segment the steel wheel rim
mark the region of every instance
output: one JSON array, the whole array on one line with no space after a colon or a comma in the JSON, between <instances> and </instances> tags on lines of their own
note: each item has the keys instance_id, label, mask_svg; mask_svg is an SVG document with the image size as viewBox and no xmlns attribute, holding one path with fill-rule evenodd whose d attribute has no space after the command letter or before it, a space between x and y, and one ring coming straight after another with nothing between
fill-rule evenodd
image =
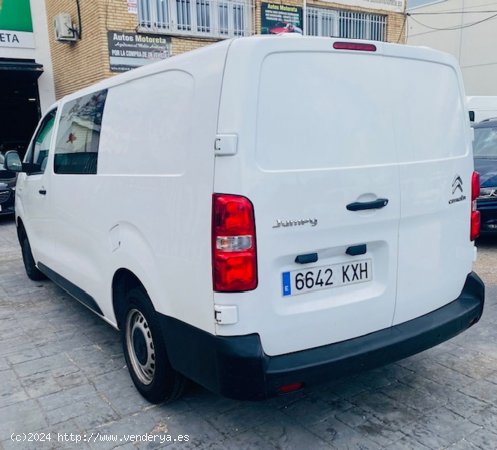
<instances>
[{"instance_id":1,"label":"steel wheel rim","mask_svg":"<svg viewBox=\"0 0 497 450\"><path fill-rule=\"evenodd\" d=\"M156 366L155 359L155 351L151 331L145 318L141 312L136 309L132 309L128 314L126 324L126 345L130 361L133 371L136 375L141 383L148 386L153 380Z\"/></svg>"}]
</instances>

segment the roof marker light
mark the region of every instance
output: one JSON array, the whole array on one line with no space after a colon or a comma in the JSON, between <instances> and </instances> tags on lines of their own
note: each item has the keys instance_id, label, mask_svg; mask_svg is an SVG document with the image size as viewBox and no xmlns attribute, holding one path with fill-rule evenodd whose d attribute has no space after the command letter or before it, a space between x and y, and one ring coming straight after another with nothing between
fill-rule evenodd
<instances>
[{"instance_id":1,"label":"roof marker light","mask_svg":"<svg viewBox=\"0 0 497 450\"><path fill-rule=\"evenodd\" d=\"M365 51L374 52L378 49L377 48L374 44L370 44L353 42L342 42L338 41L333 43L333 48L339 50L346 50Z\"/></svg>"}]
</instances>

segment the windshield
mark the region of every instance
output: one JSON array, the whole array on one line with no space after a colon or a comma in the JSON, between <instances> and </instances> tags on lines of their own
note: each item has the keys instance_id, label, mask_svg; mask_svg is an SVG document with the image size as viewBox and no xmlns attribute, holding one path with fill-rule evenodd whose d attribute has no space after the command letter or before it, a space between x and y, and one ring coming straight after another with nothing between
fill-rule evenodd
<instances>
[{"instance_id":1,"label":"windshield","mask_svg":"<svg viewBox=\"0 0 497 450\"><path fill-rule=\"evenodd\" d=\"M474 128L475 138L473 144L474 157L481 158L497 158L497 127L487 127L483 128Z\"/></svg>"}]
</instances>

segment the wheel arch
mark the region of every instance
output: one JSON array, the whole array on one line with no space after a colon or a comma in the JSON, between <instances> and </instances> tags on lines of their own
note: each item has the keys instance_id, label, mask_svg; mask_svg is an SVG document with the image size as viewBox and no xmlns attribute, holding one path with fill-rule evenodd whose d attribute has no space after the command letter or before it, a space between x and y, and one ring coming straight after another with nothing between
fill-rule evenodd
<instances>
[{"instance_id":1,"label":"wheel arch","mask_svg":"<svg viewBox=\"0 0 497 450\"><path fill-rule=\"evenodd\" d=\"M124 301L126 292L134 288L140 287L144 289L150 299L146 288L139 278L130 270L126 268L120 268L114 274L112 282L112 299L113 309L117 326L120 330L124 319L125 309L126 305ZM152 307L153 308L152 302L150 302Z\"/></svg>"}]
</instances>

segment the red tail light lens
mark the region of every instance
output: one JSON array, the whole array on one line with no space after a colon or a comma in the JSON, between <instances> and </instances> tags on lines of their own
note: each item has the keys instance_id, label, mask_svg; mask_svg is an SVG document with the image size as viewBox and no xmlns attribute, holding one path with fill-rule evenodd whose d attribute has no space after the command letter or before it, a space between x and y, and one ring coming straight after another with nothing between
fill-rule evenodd
<instances>
[{"instance_id":1,"label":"red tail light lens","mask_svg":"<svg viewBox=\"0 0 497 450\"><path fill-rule=\"evenodd\" d=\"M359 43L349 42L334 42L333 44L333 48L338 50L348 50L363 51L376 52L377 48L374 44Z\"/></svg>"},{"instance_id":2,"label":"red tail light lens","mask_svg":"<svg viewBox=\"0 0 497 450\"><path fill-rule=\"evenodd\" d=\"M246 197L227 194L213 194L212 221L212 248L213 282L214 290L222 292L236 292L252 290L257 287L257 268L255 222L254 217L253 205Z\"/></svg>"},{"instance_id":3,"label":"red tail light lens","mask_svg":"<svg viewBox=\"0 0 497 450\"><path fill-rule=\"evenodd\" d=\"M279 393L284 394L297 391L298 390L302 389L304 384L301 382L297 382L299 383L294 383L282 386L278 388Z\"/></svg>"},{"instance_id":4,"label":"red tail light lens","mask_svg":"<svg viewBox=\"0 0 497 450\"><path fill-rule=\"evenodd\" d=\"M474 171L472 175L472 201L475 201L480 195L480 175L478 172Z\"/></svg>"},{"instance_id":5,"label":"red tail light lens","mask_svg":"<svg viewBox=\"0 0 497 450\"><path fill-rule=\"evenodd\" d=\"M479 173L475 171L472 175L471 192L471 201L470 238L472 241L479 237L480 231L480 213L477 209L476 201L480 194L480 177Z\"/></svg>"}]
</instances>

